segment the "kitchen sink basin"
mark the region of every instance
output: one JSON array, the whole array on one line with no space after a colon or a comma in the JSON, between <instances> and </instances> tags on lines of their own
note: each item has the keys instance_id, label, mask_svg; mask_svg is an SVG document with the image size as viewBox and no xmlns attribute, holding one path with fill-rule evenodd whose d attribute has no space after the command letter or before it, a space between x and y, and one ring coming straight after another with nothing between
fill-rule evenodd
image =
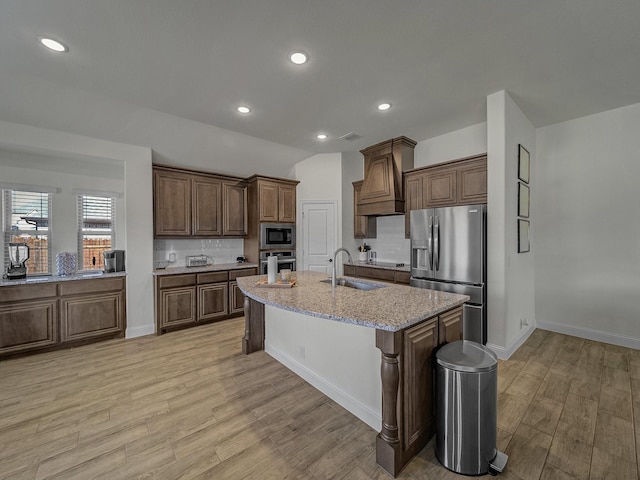
<instances>
[{"instance_id":1,"label":"kitchen sink basin","mask_svg":"<svg viewBox=\"0 0 640 480\"><path fill-rule=\"evenodd\" d=\"M363 281L344 278L336 278L336 286L342 286L362 290L374 290L379 288L383 288L387 285ZM321 282L331 284L331 278L327 279L321 281Z\"/></svg>"}]
</instances>

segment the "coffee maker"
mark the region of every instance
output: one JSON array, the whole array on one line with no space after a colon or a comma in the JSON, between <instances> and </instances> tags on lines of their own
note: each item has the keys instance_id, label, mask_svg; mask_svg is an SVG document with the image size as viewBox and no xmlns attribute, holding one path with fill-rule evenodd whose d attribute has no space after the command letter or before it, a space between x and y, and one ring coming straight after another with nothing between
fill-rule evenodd
<instances>
[{"instance_id":1,"label":"coffee maker","mask_svg":"<svg viewBox=\"0 0 640 480\"><path fill-rule=\"evenodd\" d=\"M104 271L105 273L125 271L125 250L111 250L103 252L104 264Z\"/></svg>"},{"instance_id":2,"label":"coffee maker","mask_svg":"<svg viewBox=\"0 0 640 480\"><path fill-rule=\"evenodd\" d=\"M27 266L25 265L26 261L30 258L29 247L26 243L9 243L8 246L9 260L9 264L6 275L7 279L13 280L26 278L27 274Z\"/></svg>"}]
</instances>

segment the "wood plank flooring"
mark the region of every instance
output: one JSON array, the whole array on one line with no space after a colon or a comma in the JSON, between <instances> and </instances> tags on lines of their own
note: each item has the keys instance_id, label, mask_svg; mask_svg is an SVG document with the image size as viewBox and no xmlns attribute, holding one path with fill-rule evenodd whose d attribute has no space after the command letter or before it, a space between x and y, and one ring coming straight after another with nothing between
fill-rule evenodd
<instances>
[{"instance_id":1,"label":"wood plank flooring","mask_svg":"<svg viewBox=\"0 0 640 480\"><path fill-rule=\"evenodd\" d=\"M164 335L112 341L61 351L0 361L0 479L234 479L245 480L282 479L390 479L375 463L375 431L261 351L245 357L239 352L244 320L240 318ZM543 479L637 479L640 448L640 352L548 332L537 329L509 361L499 363L498 447L510 456L507 469L499 478L518 480ZM463 479L443 468L435 458L430 444L403 470L399 479Z\"/></svg>"}]
</instances>

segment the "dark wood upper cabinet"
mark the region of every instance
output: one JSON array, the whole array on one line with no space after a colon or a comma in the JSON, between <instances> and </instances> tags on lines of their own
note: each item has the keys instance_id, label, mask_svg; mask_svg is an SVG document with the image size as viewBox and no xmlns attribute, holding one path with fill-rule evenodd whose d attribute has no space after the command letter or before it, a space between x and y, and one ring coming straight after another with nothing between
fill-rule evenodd
<instances>
[{"instance_id":1,"label":"dark wood upper cabinet","mask_svg":"<svg viewBox=\"0 0 640 480\"><path fill-rule=\"evenodd\" d=\"M358 202L360 193L362 188L363 180L353 182L354 196L354 238L376 238L377 232L377 222L376 217L360 215L359 212Z\"/></svg>"},{"instance_id":2,"label":"dark wood upper cabinet","mask_svg":"<svg viewBox=\"0 0 640 480\"><path fill-rule=\"evenodd\" d=\"M285 184L278 186L278 221L284 223L296 223L296 186Z\"/></svg>"},{"instance_id":3,"label":"dark wood upper cabinet","mask_svg":"<svg viewBox=\"0 0 640 480\"><path fill-rule=\"evenodd\" d=\"M246 185L240 178L217 175L164 166L154 166L154 200L154 234L156 238L242 236L246 235L247 226L247 208Z\"/></svg>"},{"instance_id":4,"label":"dark wood upper cabinet","mask_svg":"<svg viewBox=\"0 0 640 480\"><path fill-rule=\"evenodd\" d=\"M235 182L223 182L222 199L223 209L223 236L243 236L247 234L247 188L243 183Z\"/></svg>"},{"instance_id":5,"label":"dark wood upper cabinet","mask_svg":"<svg viewBox=\"0 0 640 480\"><path fill-rule=\"evenodd\" d=\"M405 235L408 239L410 235L410 211L426 208L476 204L482 204L487 202L487 154L482 154L436 165L418 168L405 172L404 176L405 198Z\"/></svg>"},{"instance_id":6,"label":"dark wood upper cabinet","mask_svg":"<svg viewBox=\"0 0 640 480\"><path fill-rule=\"evenodd\" d=\"M192 234L195 236L219 236L223 234L222 217L222 183L220 180L206 177L194 176L192 179L192 223L193 229Z\"/></svg>"},{"instance_id":7,"label":"dark wood upper cabinet","mask_svg":"<svg viewBox=\"0 0 640 480\"><path fill-rule=\"evenodd\" d=\"M258 221L268 223L296 223L296 186L298 182L282 179L282 180L269 177L255 176L250 178L250 183L254 178L258 193L257 198L258 206Z\"/></svg>"},{"instance_id":8,"label":"dark wood upper cabinet","mask_svg":"<svg viewBox=\"0 0 640 480\"><path fill-rule=\"evenodd\" d=\"M154 232L156 237L179 237L190 236L192 223L191 212L191 179L189 175L168 171L154 169L153 178L154 186L153 190L154 194Z\"/></svg>"},{"instance_id":9,"label":"dark wood upper cabinet","mask_svg":"<svg viewBox=\"0 0 640 480\"><path fill-rule=\"evenodd\" d=\"M360 215L389 215L400 214L404 213L403 171L413 168L414 150L416 142L406 137L397 137L361 150L364 157L364 180L359 198L358 206Z\"/></svg>"}]
</instances>

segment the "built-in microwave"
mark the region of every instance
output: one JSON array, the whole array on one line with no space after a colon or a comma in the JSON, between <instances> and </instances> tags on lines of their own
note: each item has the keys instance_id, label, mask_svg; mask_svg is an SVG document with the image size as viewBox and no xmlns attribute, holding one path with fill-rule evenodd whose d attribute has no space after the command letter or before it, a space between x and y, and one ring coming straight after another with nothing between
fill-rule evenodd
<instances>
[{"instance_id":1,"label":"built-in microwave","mask_svg":"<svg viewBox=\"0 0 640 480\"><path fill-rule=\"evenodd\" d=\"M274 224L260 223L260 249L295 249L296 232L296 228L295 224Z\"/></svg>"}]
</instances>

